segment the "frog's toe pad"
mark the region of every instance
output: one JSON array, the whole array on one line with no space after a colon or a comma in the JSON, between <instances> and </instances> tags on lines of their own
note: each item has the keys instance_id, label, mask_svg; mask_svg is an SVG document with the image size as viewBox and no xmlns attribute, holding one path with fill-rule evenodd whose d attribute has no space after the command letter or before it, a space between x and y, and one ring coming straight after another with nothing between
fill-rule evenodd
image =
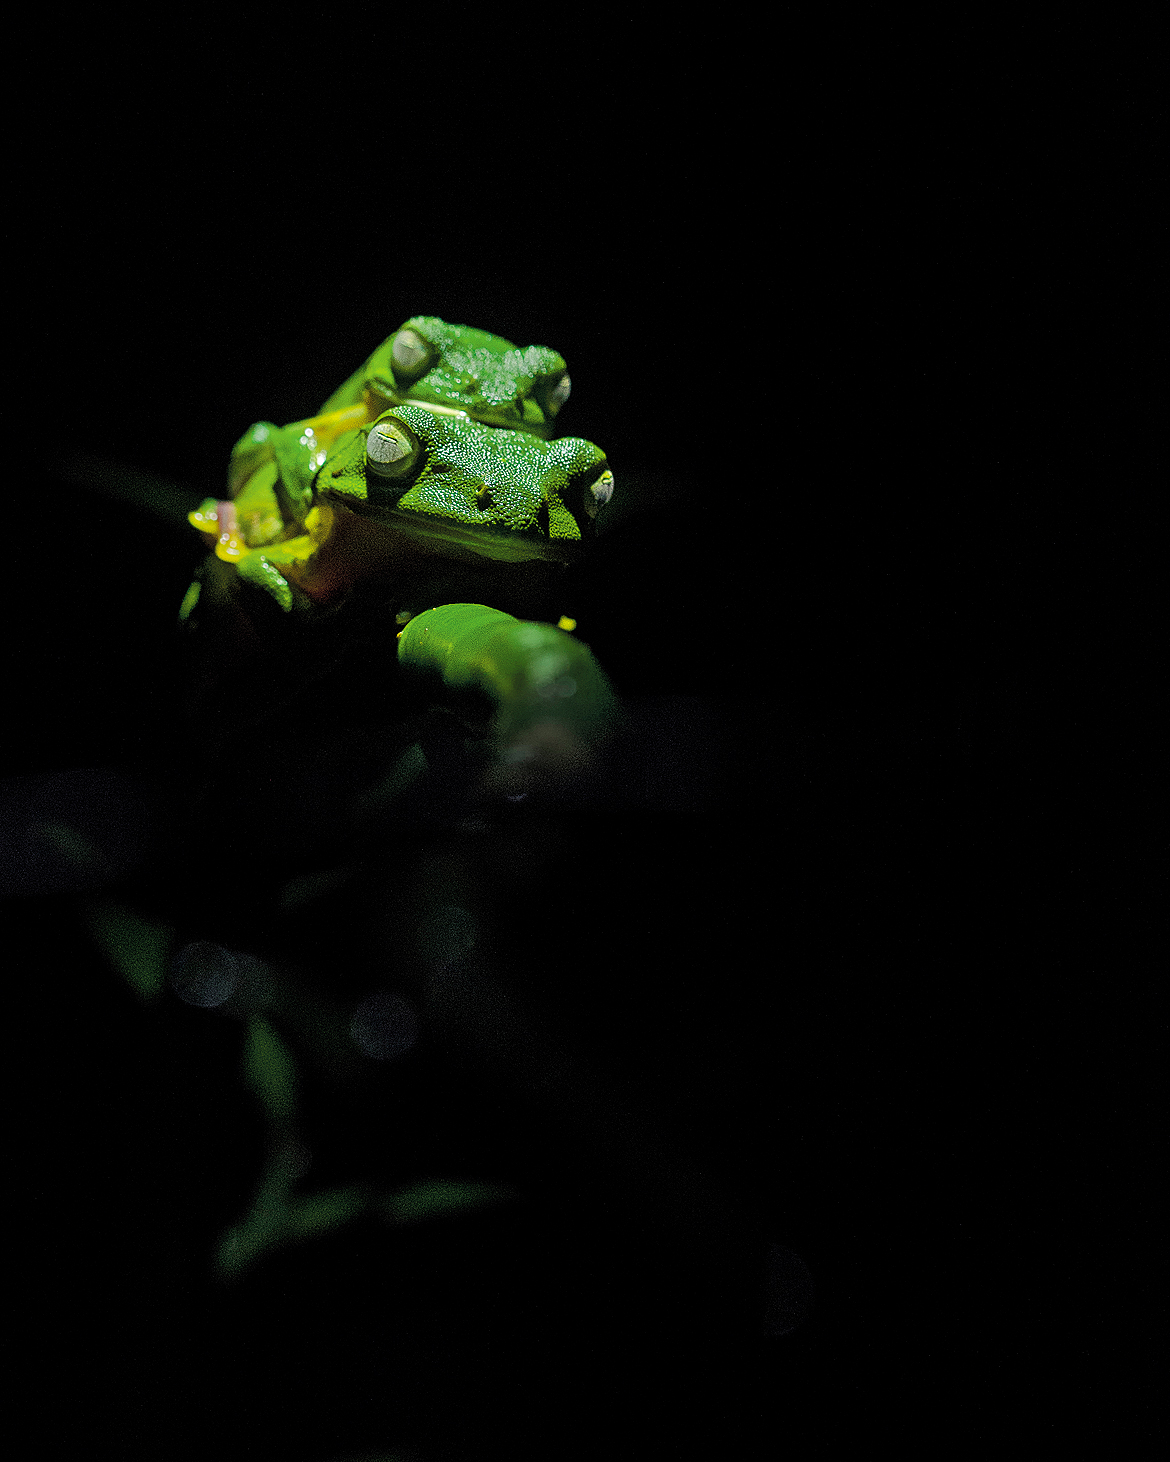
<instances>
[{"instance_id":1,"label":"frog's toe pad","mask_svg":"<svg viewBox=\"0 0 1170 1462\"><path fill-rule=\"evenodd\" d=\"M293 593L289 582L263 554L251 553L241 558L237 566L240 577L262 589L274 599L285 612L291 612L293 605Z\"/></svg>"}]
</instances>

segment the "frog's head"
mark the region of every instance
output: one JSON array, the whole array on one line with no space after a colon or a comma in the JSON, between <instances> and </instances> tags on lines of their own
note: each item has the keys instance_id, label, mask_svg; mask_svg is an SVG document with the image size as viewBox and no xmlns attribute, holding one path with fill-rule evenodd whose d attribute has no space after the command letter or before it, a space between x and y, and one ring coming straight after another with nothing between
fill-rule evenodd
<instances>
[{"instance_id":1,"label":"frog's head","mask_svg":"<svg viewBox=\"0 0 1170 1462\"><path fill-rule=\"evenodd\" d=\"M577 437L547 442L529 432L489 426L459 414L438 414L424 406L407 404L395 407L340 440L315 479L316 497L346 507L361 517L379 520L438 549L453 548L504 562L540 558L568 563L593 529L593 519L612 494L613 478L601 449Z\"/></svg>"},{"instance_id":2,"label":"frog's head","mask_svg":"<svg viewBox=\"0 0 1170 1462\"><path fill-rule=\"evenodd\" d=\"M435 317L413 317L378 347L363 368L364 386L372 398L393 405L415 402L443 411L460 411L479 423L514 429L547 438L553 432L554 420L569 395L570 383L564 358L548 347L532 345L520 350L501 337L471 327L451 325Z\"/></svg>"}]
</instances>

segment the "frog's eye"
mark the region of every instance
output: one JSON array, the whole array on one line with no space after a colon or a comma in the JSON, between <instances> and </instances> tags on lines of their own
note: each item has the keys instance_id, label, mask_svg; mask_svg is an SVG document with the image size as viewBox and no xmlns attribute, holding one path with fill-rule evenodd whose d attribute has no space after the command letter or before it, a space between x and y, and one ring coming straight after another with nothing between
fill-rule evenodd
<instances>
[{"instance_id":1,"label":"frog's eye","mask_svg":"<svg viewBox=\"0 0 1170 1462\"><path fill-rule=\"evenodd\" d=\"M391 357L396 379L405 384L414 381L427 372L433 362L435 351L415 330L404 328L398 332L391 348Z\"/></svg>"},{"instance_id":2,"label":"frog's eye","mask_svg":"<svg viewBox=\"0 0 1170 1462\"><path fill-rule=\"evenodd\" d=\"M591 518L595 517L599 510L610 501L614 488L614 474L607 468L590 484L584 488L583 504L586 514Z\"/></svg>"},{"instance_id":3,"label":"frog's eye","mask_svg":"<svg viewBox=\"0 0 1170 1462\"><path fill-rule=\"evenodd\" d=\"M551 418L556 416L570 395L571 381L566 371L536 384L535 393L546 415Z\"/></svg>"},{"instance_id":4,"label":"frog's eye","mask_svg":"<svg viewBox=\"0 0 1170 1462\"><path fill-rule=\"evenodd\" d=\"M387 482L402 484L415 476L422 461L423 453L421 443L404 424L392 419L377 421L370 430L366 442L366 462L368 473Z\"/></svg>"}]
</instances>

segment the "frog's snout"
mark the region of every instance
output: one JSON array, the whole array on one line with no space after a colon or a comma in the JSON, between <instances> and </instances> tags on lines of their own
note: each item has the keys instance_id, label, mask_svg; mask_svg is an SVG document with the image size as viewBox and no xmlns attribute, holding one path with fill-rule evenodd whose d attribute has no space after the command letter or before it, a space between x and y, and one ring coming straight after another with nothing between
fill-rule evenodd
<instances>
[{"instance_id":1,"label":"frog's snout","mask_svg":"<svg viewBox=\"0 0 1170 1462\"><path fill-rule=\"evenodd\" d=\"M614 476L611 470L607 468L592 482L586 492L584 504L586 512L591 519L611 500L614 488Z\"/></svg>"},{"instance_id":2,"label":"frog's snout","mask_svg":"<svg viewBox=\"0 0 1170 1462\"><path fill-rule=\"evenodd\" d=\"M550 422L556 417L568 399L571 391L571 381L567 369L544 379L538 378L534 384L534 393L546 419Z\"/></svg>"}]
</instances>

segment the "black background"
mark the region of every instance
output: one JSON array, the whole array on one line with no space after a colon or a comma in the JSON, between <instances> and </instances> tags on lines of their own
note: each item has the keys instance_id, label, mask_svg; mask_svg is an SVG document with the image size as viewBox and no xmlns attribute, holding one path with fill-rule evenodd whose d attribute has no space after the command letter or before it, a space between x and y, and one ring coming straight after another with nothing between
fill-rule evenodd
<instances>
[{"instance_id":1,"label":"black background","mask_svg":"<svg viewBox=\"0 0 1170 1462\"><path fill-rule=\"evenodd\" d=\"M503 1173L539 1196L512 1212L300 1249L225 1293L203 1276L217 1233L237 1216L259 1159L259 1124L238 1076L240 1027L178 1004L145 1012L88 945L66 889L7 900L20 1045L36 1055L27 1089L30 1328L48 1456L68 1420L129 1456L339 1457L414 1446L419 1457L832 1455L861 1436L950 1452L956 1432L990 1448L1026 1414L1038 1433L1086 1399L1074 1357L1111 1328L1109 1286L1090 1257L1109 1241L1117 1188L1065 1176L1087 1152L1119 1151L1105 1111L1123 1110L1126 1141L1141 1140L1153 1068L1141 1054L1114 1079L1150 996L1139 974L1105 1000L1081 929L1086 899L1116 940L1129 924L1080 852L1137 775L1123 763L1104 792L1085 775L1097 744L1073 754L1054 731L1086 681L1116 697L1121 671L1076 586L1119 555L1117 522L1076 516L1079 489L1108 459L1104 434L1069 405L1082 341L1125 322L1124 272L1094 268L1078 182L1095 153L1072 76L1029 87L1044 55L1017 37L1019 67L959 82L956 43L919 66L920 36L762 36L597 21L534 44L458 13L407 27L358 12L325 36L175 24L164 40L75 28L30 84L15 175L25 247L11 286L18 341L9 454L22 467L8 506L6 777L143 762L162 747L177 711L173 617L201 548L181 526L66 483L52 463L74 448L157 473L200 497L217 489L230 446L251 421L307 416L402 319L425 312L561 350L574 378L562 429L604 444L619 483L614 518L565 606L620 690L658 732L684 725L639 806L569 836L602 860L585 955L548 965L543 1018L572 1029L593 1062L675 1134L712 1187L745 1206L758 1238L799 1252L818 1286L813 1312L791 1335L760 1338L750 1251L711 1255L622 1194L619 1165L560 1130L536 1100L487 1075L438 1095L448 1068L422 1056L384 1100L411 1115L407 1167ZM1074 1286L1082 1329L1056 1364L1049 1321ZM1125 231L1124 187L1095 202Z\"/></svg>"}]
</instances>

